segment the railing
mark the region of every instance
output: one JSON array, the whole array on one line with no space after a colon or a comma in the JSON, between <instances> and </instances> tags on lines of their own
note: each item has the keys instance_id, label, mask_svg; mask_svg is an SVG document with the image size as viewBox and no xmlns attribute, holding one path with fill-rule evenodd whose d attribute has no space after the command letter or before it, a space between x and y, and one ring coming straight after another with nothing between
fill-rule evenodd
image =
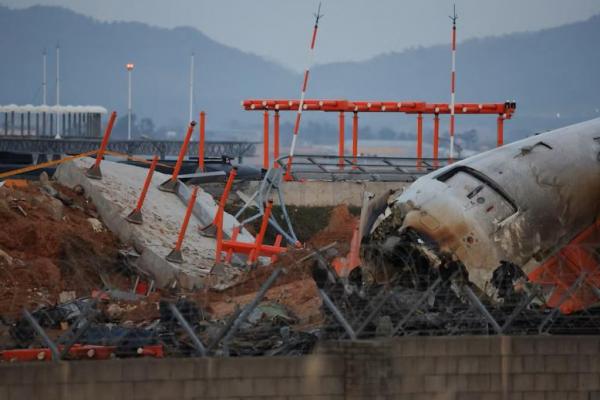
<instances>
[{"instance_id":1,"label":"railing","mask_svg":"<svg viewBox=\"0 0 600 400\"><path fill-rule=\"evenodd\" d=\"M102 138L94 139L71 138L65 139L18 137L11 137L1 136L0 141L0 151L21 153L56 154L75 154L87 152L98 148ZM111 140L108 145L107 150L133 155L138 154L150 155L158 154L163 158L167 156L173 156L178 154L182 143L181 141L167 140ZM205 141L205 157L216 157L227 156L239 159L255 155L257 142L241 141ZM190 142L187 155L198 156L198 142Z\"/></svg>"},{"instance_id":2,"label":"railing","mask_svg":"<svg viewBox=\"0 0 600 400\"><path fill-rule=\"evenodd\" d=\"M424 158L419 160L414 158L400 157L359 156L355 158L351 156L341 158L335 155L295 154L291 165L293 177L297 179L336 181L348 180L353 181L390 181L411 182L426 174L449 164L448 159L440 159ZM280 168L286 168L289 156L278 158L277 162Z\"/></svg>"}]
</instances>

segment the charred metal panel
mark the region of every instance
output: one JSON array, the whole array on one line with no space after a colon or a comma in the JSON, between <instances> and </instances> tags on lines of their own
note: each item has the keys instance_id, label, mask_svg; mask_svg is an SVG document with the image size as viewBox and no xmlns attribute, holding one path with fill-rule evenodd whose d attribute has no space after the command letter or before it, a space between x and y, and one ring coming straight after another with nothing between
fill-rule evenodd
<instances>
[{"instance_id":1,"label":"charred metal panel","mask_svg":"<svg viewBox=\"0 0 600 400\"><path fill-rule=\"evenodd\" d=\"M362 251L366 270L378 275L376 269L382 268L382 260L376 260L372 247L378 243L384 248L389 246L389 236L400 237L407 231L414 231L431 241L427 248L463 264L471 281L484 291L488 291L493 271L504 261L530 269L558 250L600 217L600 118L534 136L463 160L422 177L393 199L381 218L368 228L369 235L364 239L364 246L372 249ZM387 265L386 269L398 267Z\"/></svg>"}]
</instances>

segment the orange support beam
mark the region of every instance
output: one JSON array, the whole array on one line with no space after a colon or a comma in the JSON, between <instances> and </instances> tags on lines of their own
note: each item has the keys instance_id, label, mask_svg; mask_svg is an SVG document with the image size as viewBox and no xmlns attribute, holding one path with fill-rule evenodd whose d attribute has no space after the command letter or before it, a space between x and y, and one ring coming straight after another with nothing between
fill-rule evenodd
<instances>
[{"instance_id":1,"label":"orange support beam","mask_svg":"<svg viewBox=\"0 0 600 400\"><path fill-rule=\"evenodd\" d=\"M352 130L353 138L352 149L353 159L353 163L356 165L352 167L354 169L358 168L356 166L358 154L358 112L355 111L353 114L353 132Z\"/></svg>"},{"instance_id":2,"label":"orange support beam","mask_svg":"<svg viewBox=\"0 0 600 400\"><path fill-rule=\"evenodd\" d=\"M199 169L200 173L205 171L205 163L204 159L205 155L205 121L206 115L204 111L200 112L199 136L199 147L198 151Z\"/></svg>"},{"instance_id":3,"label":"orange support beam","mask_svg":"<svg viewBox=\"0 0 600 400\"><path fill-rule=\"evenodd\" d=\"M339 146L338 150L339 160L339 167L343 169L344 163L344 150L345 120L344 112L342 110L339 114Z\"/></svg>"},{"instance_id":4,"label":"orange support beam","mask_svg":"<svg viewBox=\"0 0 600 400\"><path fill-rule=\"evenodd\" d=\"M192 135L194 127L197 123L195 121L191 121L188 127L188 129L180 150L176 164L170 179L159 186L159 190L169 192L175 193L177 188L178 180L178 176L185 156L187 152L188 145Z\"/></svg>"},{"instance_id":5,"label":"orange support beam","mask_svg":"<svg viewBox=\"0 0 600 400\"><path fill-rule=\"evenodd\" d=\"M263 167L265 170L269 169L269 112L265 109L263 117Z\"/></svg>"},{"instance_id":6,"label":"orange support beam","mask_svg":"<svg viewBox=\"0 0 600 400\"><path fill-rule=\"evenodd\" d=\"M189 199L186 211L184 218L178 237L177 241L173 250L166 256L166 260L172 262L180 264L183 263L183 260L181 252L181 248L189 222L190 217L196 201L198 189L198 186L195 186Z\"/></svg>"},{"instance_id":7,"label":"orange support beam","mask_svg":"<svg viewBox=\"0 0 600 400\"><path fill-rule=\"evenodd\" d=\"M275 168L279 168L279 164L277 162L280 152L279 154L280 148L279 150L280 145L279 141L280 123L280 119L279 112L277 109L274 114L273 123L274 121L274 135L273 142L274 150L273 155L274 153L274 162L273 167Z\"/></svg>"},{"instance_id":8,"label":"orange support beam","mask_svg":"<svg viewBox=\"0 0 600 400\"><path fill-rule=\"evenodd\" d=\"M434 121L433 142L433 157L435 166L437 166L438 161L439 149L439 114L435 113L437 114L434 114Z\"/></svg>"},{"instance_id":9,"label":"orange support beam","mask_svg":"<svg viewBox=\"0 0 600 400\"><path fill-rule=\"evenodd\" d=\"M268 224L271 213L273 202L272 200L269 200L266 205L261 223L261 226L257 235L255 239L254 248L251 252L248 258L248 264L254 264L260 254L260 252Z\"/></svg>"},{"instance_id":10,"label":"orange support beam","mask_svg":"<svg viewBox=\"0 0 600 400\"><path fill-rule=\"evenodd\" d=\"M141 192L135 209L126 217L126 221L137 224L142 224L143 222L141 211L152 177L155 169L158 162L158 157L159 156L155 155L150 166Z\"/></svg>"},{"instance_id":11,"label":"orange support beam","mask_svg":"<svg viewBox=\"0 0 600 400\"><path fill-rule=\"evenodd\" d=\"M422 158L423 148L422 150L423 144L423 118L422 113L418 113L417 120L417 142L416 157L419 162Z\"/></svg>"},{"instance_id":12,"label":"orange support beam","mask_svg":"<svg viewBox=\"0 0 600 400\"><path fill-rule=\"evenodd\" d=\"M100 166L102 160L114 125L116 119L117 113L113 111L110 116L101 144L100 148L96 156L95 162L93 166L89 168L86 174L89 178L96 179L101 179L102 177Z\"/></svg>"},{"instance_id":13,"label":"orange support beam","mask_svg":"<svg viewBox=\"0 0 600 400\"><path fill-rule=\"evenodd\" d=\"M503 133L504 117L503 115L499 115L497 119L497 147L499 147L503 145L504 137Z\"/></svg>"},{"instance_id":14,"label":"orange support beam","mask_svg":"<svg viewBox=\"0 0 600 400\"><path fill-rule=\"evenodd\" d=\"M210 237L214 237L218 230L223 218L225 206L234 181L238 171L237 167L233 167L230 171L222 194L219 203L218 207L212 222L208 225L200 229L200 233L205 236Z\"/></svg>"},{"instance_id":15,"label":"orange support beam","mask_svg":"<svg viewBox=\"0 0 600 400\"><path fill-rule=\"evenodd\" d=\"M451 108L448 103L429 103L422 101L363 101L306 99L303 103L303 111L346 112L392 112L434 114L451 114ZM516 105L513 101L503 103L455 103L455 114L505 114L505 119L510 119L516 110ZM297 111L301 101L294 99L270 99L266 100L252 99L242 101L242 107L246 110L250 111L269 110L276 109L280 111Z\"/></svg>"}]
</instances>

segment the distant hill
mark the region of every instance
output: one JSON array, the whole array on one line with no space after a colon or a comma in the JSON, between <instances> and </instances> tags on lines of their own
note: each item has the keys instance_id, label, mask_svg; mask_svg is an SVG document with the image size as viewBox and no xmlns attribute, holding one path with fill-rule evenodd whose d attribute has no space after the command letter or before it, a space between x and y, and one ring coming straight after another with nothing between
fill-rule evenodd
<instances>
[{"instance_id":1,"label":"distant hill","mask_svg":"<svg viewBox=\"0 0 600 400\"><path fill-rule=\"evenodd\" d=\"M191 28L163 29L139 23L103 23L62 8L38 6L18 11L0 7L0 51L3 55L0 64L0 103L41 103L42 50L48 48L49 103L55 103L55 47L58 42L61 48L61 104L98 104L125 114L127 101L127 79L125 64L129 62L135 63L133 74L133 108L140 118L151 117L157 125L181 126L187 124L189 89L189 65L191 52L195 52L196 78L196 108L207 110L210 126L220 128L228 125L230 120L243 118L247 113L241 111L240 101L246 97L279 96L290 95L287 89L298 86L293 73L280 66L254 55L217 43L199 31Z\"/></svg>"},{"instance_id":2,"label":"distant hill","mask_svg":"<svg viewBox=\"0 0 600 400\"><path fill-rule=\"evenodd\" d=\"M57 42L61 45L61 103L66 104L98 104L125 114L127 94L125 63L134 61L134 109L139 119L151 117L156 127L171 128L181 131L187 120L189 59L192 50L196 55L196 109L206 109L209 116L208 125L213 129L235 131L258 130L261 118L258 114L241 111L240 101L246 98L277 97L297 97L301 81L300 75L261 57L219 44L197 30L190 28L165 29L138 23L103 23L62 8L37 6L20 11L0 7L0 103L41 103L41 54L44 47L48 49L49 100L54 103L54 48ZM600 116L600 15L588 20L546 30L459 42L457 62L457 100L474 102L517 100L517 115L506 126L510 138ZM450 53L447 44L386 54L363 62L320 65L312 70L308 97L362 99L448 101ZM386 134L414 131L414 118L394 115L365 116L361 120L361 126L371 125L374 131L386 128ZM494 118L460 117L457 124L459 132L474 129L492 132L495 126ZM335 128L335 116L311 114L307 119L315 132L319 130L315 124Z\"/></svg>"},{"instance_id":3,"label":"distant hill","mask_svg":"<svg viewBox=\"0 0 600 400\"><path fill-rule=\"evenodd\" d=\"M600 116L600 14L585 21L541 31L470 40L460 43L457 48L457 101L474 102L516 100L518 105L515 119L506 124L508 130L521 135L531 131L548 129ZM450 46L434 46L383 55L364 62L331 64L315 68L311 88L311 95L320 96L353 97L371 99L423 99L429 101L449 101ZM465 117L458 120L458 129L468 129L467 119L476 124L494 126L494 120L486 121L484 117L472 119Z\"/></svg>"}]
</instances>

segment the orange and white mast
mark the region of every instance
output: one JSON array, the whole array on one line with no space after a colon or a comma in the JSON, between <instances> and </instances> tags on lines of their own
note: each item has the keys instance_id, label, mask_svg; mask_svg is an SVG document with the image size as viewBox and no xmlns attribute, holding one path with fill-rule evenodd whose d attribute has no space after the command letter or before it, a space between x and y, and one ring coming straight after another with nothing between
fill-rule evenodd
<instances>
[{"instance_id":1,"label":"orange and white mast","mask_svg":"<svg viewBox=\"0 0 600 400\"><path fill-rule=\"evenodd\" d=\"M455 93L456 71L456 21L458 17L456 13L455 5L454 4L453 15L449 17L452 21L452 45L451 49L452 55L451 78L451 91L450 114L450 160L453 160L454 156L454 147L455 125Z\"/></svg>"},{"instance_id":2,"label":"orange and white mast","mask_svg":"<svg viewBox=\"0 0 600 400\"><path fill-rule=\"evenodd\" d=\"M285 180L289 181L293 179L291 173L291 167L297 139L299 131L300 122L304 105L305 96L308 84L310 69L313 63L314 57L314 52L316 41L319 21L322 16L320 13L321 7L321 3L319 3L318 9L315 15L315 22L311 40L309 50L309 54L307 66L305 70L301 93L300 100L298 107L296 118L294 126L293 136L286 168Z\"/></svg>"}]
</instances>

